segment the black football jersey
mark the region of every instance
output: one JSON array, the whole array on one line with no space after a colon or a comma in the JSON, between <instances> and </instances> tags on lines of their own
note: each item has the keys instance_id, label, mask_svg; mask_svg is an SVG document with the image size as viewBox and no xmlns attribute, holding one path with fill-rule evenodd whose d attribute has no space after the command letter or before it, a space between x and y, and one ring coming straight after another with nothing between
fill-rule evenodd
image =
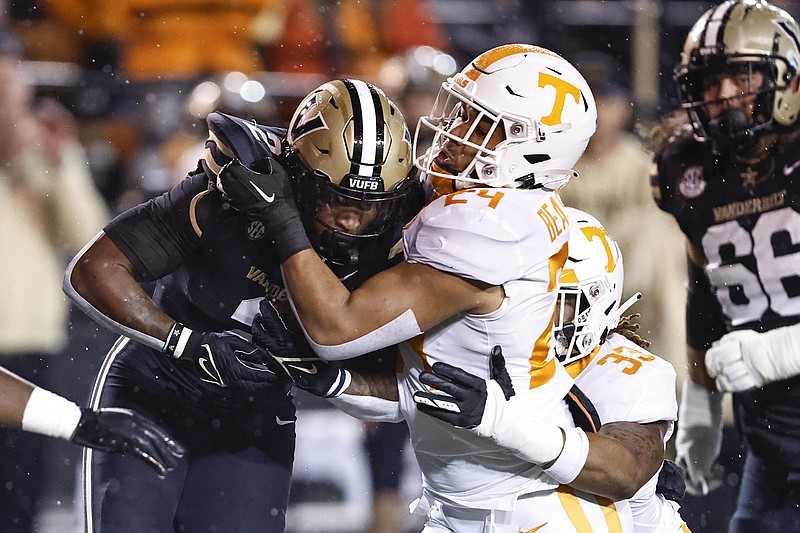
<instances>
[{"instance_id":1,"label":"black football jersey","mask_svg":"<svg viewBox=\"0 0 800 533\"><path fill-rule=\"evenodd\" d=\"M245 215L230 207L217 190L209 190L208 181L203 172L189 177L164 194L120 215L105 228L106 233L129 259L145 281L155 281L153 300L167 314L191 328L202 331L221 331L231 329L249 329L262 298L268 296L280 301L286 299L278 261L273 245L264 235L263 224L247 220Z\"/></svg>"},{"instance_id":2,"label":"black football jersey","mask_svg":"<svg viewBox=\"0 0 800 533\"><path fill-rule=\"evenodd\" d=\"M800 178L800 142L778 148L774 157L756 167L715 157L709 145L690 139L674 139L664 146L656 156L651 183L654 197L660 208L674 217L689 240L707 259L705 270L714 296L720 305L727 330L750 329L764 331L800 322L800 192L797 183Z\"/></svg>"}]
</instances>

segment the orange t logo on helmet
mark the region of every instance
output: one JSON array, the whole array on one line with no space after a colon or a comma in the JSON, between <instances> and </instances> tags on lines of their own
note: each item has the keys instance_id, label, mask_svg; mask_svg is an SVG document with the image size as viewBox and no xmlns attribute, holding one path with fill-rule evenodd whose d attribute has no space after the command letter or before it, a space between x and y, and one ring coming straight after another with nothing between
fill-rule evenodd
<instances>
[{"instance_id":1,"label":"orange t logo on helmet","mask_svg":"<svg viewBox=\"0 0 800 533\"><path fill-rule=\"evenodd\" d=\"M567 95L571 95L578 105L580 102L580 90L576 87L563 79L540 71L539 75L538 86L543 88L549 85L555 88L556 94L552 112L547 117L542 117L542 123L549 126L561 123L561 117Z\"/></svg>"}]
</instances>

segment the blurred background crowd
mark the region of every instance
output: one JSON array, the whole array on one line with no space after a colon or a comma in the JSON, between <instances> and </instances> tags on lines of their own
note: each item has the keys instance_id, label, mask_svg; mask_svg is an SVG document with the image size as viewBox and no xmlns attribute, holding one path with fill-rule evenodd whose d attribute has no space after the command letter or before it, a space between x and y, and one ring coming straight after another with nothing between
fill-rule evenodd
<instances>
[{"instance_id":1,"label":"blurred background crowd","mask_svg":"<svg viewBox=\"0 0 800 533\"><path fill-rule=\"evenodd\" d=\"M598 102L598 130L577 168L581 176L562 191L566 203L595 214L616 238L625 253L626 289L645 294L634 310L641 313L642 336L652 342L651 350L675 363L681 384L685 368L683 321L685 263L678 227L656 208L650 197L648 177L650 157L639 136L656 118L679 107L671 72L689 27L714 2L650 0L0 0L0 302L0 364L76 401L85 402L100 364L114 336L69 306L59 287L66 261L117 213L165 191L195 167L206 135L204 116L215 109L274 125L284 125L300 99L327 78L357 77L375 83L399 104L413 132L418 116L427 113L440 83L484 50L503 43L527 42L553 49L575 64L588 80ZM299 394L298 446L289 531L397 532L419 530L406 508L419 489L419 478L403 427L365 425ZM28 490L38 530L45 533L80 531L79 449L68 444L13 432L0 432L0 490ZM730 470L724 488L703 501L683 500L684 518L695 532L725 531L737 486L737 441L728 431L722 458ZM773 2L797 15L799 2ZM6 454L11 446L31 453Z\"/></svg>"}]
</instances>

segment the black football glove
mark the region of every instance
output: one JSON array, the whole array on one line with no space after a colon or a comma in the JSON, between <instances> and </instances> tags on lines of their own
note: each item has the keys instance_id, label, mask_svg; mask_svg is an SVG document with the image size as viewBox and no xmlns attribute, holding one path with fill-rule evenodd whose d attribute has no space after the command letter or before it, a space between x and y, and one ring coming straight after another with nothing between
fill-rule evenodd
<instances>
[{"instance_id":1,"label":"black football glove","mask_svg":"<svg viewBox=\"0 0 800 533\"><path fill-rule=\"evenodd\" d=\"M297 252L310 247L297 209L294 202L289 175L274 156L281 151L280 140L266 128L253 121L215 112L208 115L207 120L209 135L200 164L209 180L209 187L218 190L234 208L245 213L252 220L264 223L267 236L276 241L279 258L282 261Z\"/></svg>"},{"instance_id":2,"label":"black football glove","mask_svg":"<svg viewBox=\"0 0 800 533\"><path fill-rule=\"evenodd\" d=\"M266 351L251 342L251 338L247 333L236 330L221 332L200 332L189 330L188 338L182 351L176 353L172 339L181 337L182 331L189 329L176 322L163 351L168 355L192 365L202 381L222 387L229 387L249 390L253 390L274 384L277 380L275 374L267 368L252 362L264 359Z\"/></svg>"},{"instance_id":3,"label":"black football glove","mask_svg":"<svg viewBox=\"0 0 800 533\"><path fill-rule=\"evenodd\" d=\"M425 371L420 374L419 378L422 383L444 393L420 391L414 393L413 398L421 412L456 426L471 429L481 424L487 401L487 389L485 380L450 364L437 362L432 365L432 371ZM497 382L507 401L515 394L510 376L507 371L501 347L497 345L492 349L490 363L490 377Z\"/></svg>"},{"instance_id":4,"label":"black football glove","mask_svg":"<svg viewBox=\"0 0 800 533\"><path fill-rule=\"evenodd\" d=\"M295 253L311 247L297 207L294 201L290 178L286 170L273 159L264 159L256 162L253 170L247 167L235 158L221 169L217 182L217 186L229 200L233 207L245 213L249 219L263 223L266 235L275 241L279 260L282 262Z\"/></svg>"},{"instance_id":5,"label":"black football glove","mask_svg":"<svg viewBox=\"0 0 800 533\"><path fill-rule=\"evenodd\" d=\"M299 327L289 327L295 325L291 311L287 310L288 317L284 320L271 301L265 298L260 304L260 312L255 318L252 325L253 341L266 350L266 357L263 362L275 374L291 382L299 388L320 397L329 398L341 395L348 386L351 378L349 372L332 363L322 360L316 356L304 337L299 331Z\"/></svg>"},{"instance_id":6,"label":"black football glove","mask_svg":"<svg viewBox=\"0 0 800 533\"><path fill-rule=\"evenodd\" d=\"M118 408L104 408L97 410L81 408L81 418L70 440L76 444L107 452L119 452L132 455L144 461L158 473L159 477L163 477L177 466L177 462L185 453L183 446L170 437L163 429L150 420L130 410Z\"/></svg>"},{"instance_id":7,"label":"black football glove","mask_svg":"<svg viewBox=\"0 0 800 533\"><path fill-rule=\"evenodd\" d=\"M684 497L686 490L685 474L682 468L675 462L668 460L664 460L663 464L658 476L656 492L668 500L679 501Z\"/></svg>"}]
</instances>

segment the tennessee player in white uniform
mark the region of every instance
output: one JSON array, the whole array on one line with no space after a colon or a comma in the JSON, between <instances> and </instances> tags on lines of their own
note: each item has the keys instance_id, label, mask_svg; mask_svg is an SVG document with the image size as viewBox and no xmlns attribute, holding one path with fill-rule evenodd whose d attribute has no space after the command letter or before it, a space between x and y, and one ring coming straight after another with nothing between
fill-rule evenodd
<instances>
[{"instance_id":1,"label":"tennessee player in white uniform","mask_svg":"<svg viewBox=\"0 0 800 533\"><path fill-rule=\"evenodd\" d=\"M219 180L236 206L263 223L265 231L281 249L291 250L281 267L295 312L313 349L325 360L344 360L402 342L401 402L425 478L425 502L442 520L430 519L425 531L496 531L514 533L534 529L549 532L577 531L564 508L522 522L521 508L532 509L538 492L557 498L541 467L531 467L487 440L418 415L408 395L423 386L415 381L419 372L438 359L447 357L486 378L490 376L488 348L503 339L508 340L509 366L522 398L553 422L551 434L537 451L538 463L558 465L583 451L581 436L571 425L563 398L572 382L548 353L548 339L559 273L566 258L567 225L556 191L576 173L571 170L595 129L596 110L590 89L578 71L557 54L531 45L506 45L485 52L443 85L433 112L420 123L435 129L431 148L415 146L415 163L433 177L450 180L450 193L427 206L405 232L406 260L371 278L351 293L332 275L295 226L295 209L284 177L275 171L264 174L220 171ZM597 531L623 531L617 509L594 505L585 514L598 523ZM378 142L402 142L377 135ZM535 509L543 514L549 510L543 504ZM607 510L614 518L606 522Z\"/></svg>"},{"instance_id":2,"label":"tennessee player in white uniform","mask_svg":"<svg viewBox=\"0 0 800 533\"><path fill-rule=\"evenodd\" d=\"M413 393L428 389L418 381L418 374L437 361L449 362L477 375L489 377L488 348L497 344L510 347L506 350L507 369L518 391L530 391L530 407L558 425L573 425L563 400L573 383L548 349L558 270L566 259L567 222L560 199L549 190L536 190L468 188L437 199L425 208L404 233L406 261L425 264L490 284L503 286L506 296L499 309L484 315L465 314L457 320L447 320L427 330L422 335L399 345L404 367L399 377L400 409L410 428L413 447L422 472L425 495L432 501L442 501L465 507L489 507L505 511L511 511L519 494L553 487L540 468L468 431L459 431L419 412L413 399Z\"/></svg>"},{"instance_id":3,"label":"tennessee player in white uniform","mask_svg":"<svg viewBox=\"0 0 800 533\"><path fill-rule=\"evenodd\" d=\"M556 353L579 388L591 401L603 425L621 422L664 425L663 442L665 446L672 434L677 416L677 404L675 390L676 373L671 363L647 351L642 341L628 328L619 326L621 314L641 295L636 295L622 304L624 273L622 254L617 244L593 215L568 207L567 211L572 231L569 243L570 256L561 275L560 303L554 331ZM676 533L689 531L678 512L678 505L655 492L659 477L657 472L629 499L636 533ZM575 300L584 302L575 314Z\"/></svg>"},{"instance_id":4,"label":"tennessee player in white uniform","mask_svg":"<svg viewBox=\"0 0 800 533\"><path fill-rule=\"evenodd\" d=\"M559 297L554 326L554 350L579 388L590 400L602 425L599 432L589 436L589 449L585 464L570 485L578 490L606 495L633 494L628 499L636 533L685 533L689 531L678 512L678 505L656 492L665 444L672 434L677 414L675 391L676 374L671 364L647 351L628 319L621 321L620 316L640 295L621 303L624 273L620 248L595 218L580 210L565 208L570 223L569 256L560 279ZM536 412L523 409L497 392L501 385L493 383L481 392L486 399L486 410L474 432L490 436L495 443L523 452L501 429L508 424L520 425L516 417L529 417ZM432 382L459 399L462 391L450 389L459 384L459 374L451 368L434 367L434 373L450 383ZM453 417L451 408L443 417L453 423L469 427L469 419ZM620 471L625 479L616 487L612 476ZM627 445L623 448L609 446L611 438ZM465 386L475 376L467 376L461 387L467 393ZM426 411L438 417L442 411L433 412L426 402ZM560 493L569 492L568 487L561 487ZM423 375L423 381L430 384L429 378ZM486 413L494 416L485 422ZM436 394L435 399L447 398Z\"/></svg>"}]
</instances>

